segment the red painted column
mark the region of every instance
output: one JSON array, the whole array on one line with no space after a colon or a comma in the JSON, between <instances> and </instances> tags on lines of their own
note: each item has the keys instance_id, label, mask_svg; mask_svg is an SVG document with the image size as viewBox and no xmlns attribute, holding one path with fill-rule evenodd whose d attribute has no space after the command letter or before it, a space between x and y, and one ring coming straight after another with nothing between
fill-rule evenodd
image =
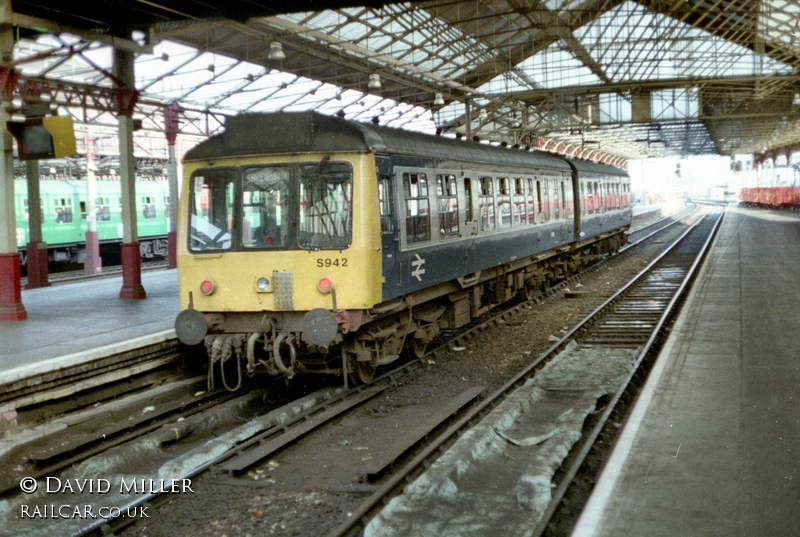
<instances>
[{"instance_id":1,"label":"red painted column","mask_svg":"<svg viewBox=\"0 0 800 537\"><path fill-rule=\"evenodd\" d=\"M0 321L21 321L27 319L27 313L21 301L21 278L20 257L17 246L13 156L13 141L6 125L10 118L7 108L11 103L13 94L20 74L13 67L14 32L10 25L0 26ZM3 2L4 6L11 3Z\"/></svg>"},{"instance_id":2,"label":"red painted column","mask_svg":"<svg viewBox=\"0 0 800 537\"><path fill-rule=\"evenodd\" d=\"M26 260L27 280L26 289L32 289L50 286L48 271L48 260L47 243L41 242L29 242L26 247Z\"/></svg>"},{"instance_id":3,"label":"red painted column","mask_svg":"<svg viewBox=\"0 0 800 537\"><path fill-rule=\"evenodd\" d=\"M43 241L40 187L40 174L38 161L26 161L26 178L28 189L28 211L29 241L26 247L26 259L27 281L26 289L30 289L50 286L48 271L48 265L47 244Z\"/></svg>"},{"instance_id":4,"label":"red painted column","mask_svg":"<svg viewBox=\"0 0 800 537\"><path fill-rule=\"evenodd\" d=\"M21 321L27 319L27 313L21 301L21 287L20 282L21 274L19 253L0 254L0 321Z\"/></svg>"},{"instance_id":5,"label":"red painted column","mask_svg":"<svg viewBox=\"0 0 800 537\"><path fill-rule=\"evenodd\" d=\"M86 182L87 188L87 216L86 220L87 230L85 234L86 246L85 244L84 275L94 275L102 273L102 259L100 255L99 240L96 221L96 190L95 165L94 161L95 153L95 141L87 127L84 137L84 145L86 154L87 170Z\"/></svg>"},{"instance_id":6,"label":"red painted column","mask_svg":"<svg viewBox=\"0 0 800 537\"><path fill-rule=\"evenodd\" d=\"M168 264L167 268L170 269L177 268L177 231L171 231L167 233L168 241Z\"/></svg>"},{"instance_id":7,"label":"red painted column","mask_svg":"<svg viewBox=\"0 0 800 537\"><path fill-rule=\"evenodd\" d=\"M145 290L141 284L141 263L139 243L123 243L121 246L121 253L123 284L118 297L124 299L146 299L146 294Z\"/></svg>"},{"instance_id":8,"label":"red painted column","mask_svg":"<svg viewBox=\"0 0 800 537\"><path fill-rule=\"evenodd\" d=\"M86 244L85 248L84 269L84 275L90 275L98 274L102 273L102 259L100 255L99 240L97 231L86 231L85 236Z\"/></svg>"}]
</instances>

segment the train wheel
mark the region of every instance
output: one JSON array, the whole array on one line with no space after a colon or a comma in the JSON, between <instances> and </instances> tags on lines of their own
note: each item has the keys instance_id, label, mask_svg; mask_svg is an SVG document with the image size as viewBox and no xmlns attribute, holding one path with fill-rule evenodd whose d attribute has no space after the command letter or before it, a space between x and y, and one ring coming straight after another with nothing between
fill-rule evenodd
<instances>
[{"instance_id":1,"label":"train wheel","mask_svg":"<svg viewBox=\"0 0 800 537\"><path fill-rule=\"evenodd\" d=\"M412 338L411 341L411 349L414 356L419 359L423 358L427 347L428 343L420 339Z\"/></svg>"},{"instance_id":2,"label":"train wheel","mask_svg":"<svg viewBox=\"0 0 800 537\"><path fill-rule=\"evenodd\" d=\"M367 362L358 362L357 369L359 378L363 384L367 384L371 383L374 378L376 367Z\"/></svg>"},{"instance_id":3,"label":"train wheel","mask_svg":"<svg viewBox=\"0 0 800 537\"><path fill-rule=\"evenodd\" d=\"M535 290L533 286L525 284L523 287L523 291L524 295L526 301L530 301L533 297Z\"/></svg>"},{"instance_id":4,"label":"train wheel","mask_svg":"<svg viewBox=\"0 0 800 537\"><path fill-rule=\"evenodd\" d=\"M368 384L372 382L376 369L376 367L367 362L359 362L354 353L347 353L347 370L348 380L351 385Z\"/></svg>"}]
</instances>

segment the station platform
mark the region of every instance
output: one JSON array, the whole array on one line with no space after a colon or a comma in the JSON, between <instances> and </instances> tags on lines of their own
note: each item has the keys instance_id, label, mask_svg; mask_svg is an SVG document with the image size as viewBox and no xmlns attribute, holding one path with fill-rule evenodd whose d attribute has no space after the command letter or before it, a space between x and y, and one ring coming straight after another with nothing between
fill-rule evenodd
<instances>
[{"instance_id":1,"label":"station platform","mask_svg":"<svg viewBox=\"0 0 800 537\"><path fill-rule=\"evenodd\" d=\"M755 536L792 536L800 534L800 269L800 215L793 212L729 207L710 254L636 404L574 530L573 537L626 536Z\"/></svg>"},{"instance_id":2,"label":"station platform","mask_svg":"<svg viewBox=\"0 0 800 537\"><path fill-rule=\"evenodd\" d=\"M118 298L123 276L99 278L22 291L22 300L28 315L27 321L0 321L0 385L50 371L94 360L175 337L173 327L175 318L179 312L177 270L163 270L142 272L142 283L148 298L141 300L126 300Z\"/></svg>"}]
</instances>

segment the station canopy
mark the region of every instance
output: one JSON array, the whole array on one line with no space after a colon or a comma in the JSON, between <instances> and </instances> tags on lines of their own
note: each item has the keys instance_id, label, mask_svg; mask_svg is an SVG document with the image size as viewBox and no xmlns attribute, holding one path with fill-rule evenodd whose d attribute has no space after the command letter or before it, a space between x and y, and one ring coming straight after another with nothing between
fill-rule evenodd
<instances>
[{"instance_id":1,"label":"station canopy","mask_svg":"<svg viewBox=\"0 0 800 537\"><path fill-rule=\"evenodd\" d=\"M216 133L223 125L225 116L241 113L311 110L401 128L549 150L614 163L649 157L752 153L760 156L793 151L800 142L800 2L781 0L639 0L446 0L363 7L349 5L318 11L275 13L275 3L247 1L240 11L224 13L224 2L131 2L140 11L130 14L126 30L136 53L136 88L141 94L133 117L143 120L143 132L163 137L163 106L175 103L181 110L181 134L191 142ZM109 27L99 13L89 24L87 16L71 15L74 33L37 29L26 23L14 51L22 93L46 99L96 130L117 126L111 96L116 89L112 71L113 55ZM36 2L18 2L13 5L35 17L60 17L64 14L36 12ZM217 12L185 14L175 4L193 5L217 6ZM114 17L125 18L123 2L117 8ZM308 7L308 2L284 5Z\"/></svg>"}]
</instances>

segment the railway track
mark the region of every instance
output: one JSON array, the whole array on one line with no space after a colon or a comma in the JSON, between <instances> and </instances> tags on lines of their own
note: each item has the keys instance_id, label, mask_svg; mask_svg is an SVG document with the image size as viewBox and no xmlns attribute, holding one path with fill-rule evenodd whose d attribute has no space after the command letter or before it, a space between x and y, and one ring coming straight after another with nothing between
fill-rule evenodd
<instances>
[{"instance_id":1,"label":"railway track","mask_svg":"<svg viewBox=\"0 0 800 537\"><path fill-rule=\"evenodd\" d=\"M345 394L341 390L325 391L323 395L316 394L312 405L308 396L304 400L268 411L265 416L252 418L244 429L225 432L220 435L227 438L215 443L215 452L223 452L214 456L204 455L203 462L192 467L184 467L179 473L182 478L190 478L210 469L222 474L235 475L256 464L284 446L343 413L371 399L407 371L419 366L419 361L406 364L400 369L391 371L378 378L374 384ZM120 519L96 521L89 525L74 529L71 533L82 535L107 533L132 522ZM120 508L127 508L158 503L157 495L149 495L132 502L120 501ZM561 292L565 286L573 284L582 276L578 275L554 287L547 292L551 295ZM485 321L471 329L478 332L499 319L514 313L505 312L495 315L494 320ZM451 417L443 418L439 424L435 424L431 429L442 430L462 414L454 413ZM465 407L481 394L479 389L465 397L461 405ZM457 343L457 339L432 350L426 358ZM419 443L407 447L407 452L425 444ZM184 427L192 427L191 422L186 424L172 430L180 430ZM193 458L189 449L182 458ZM184 432L170 433L182 438ZM159 436L164 431L155 431L155 437ZM205 419L198 413L196 420ZM470 337L468 332L458 337ZM546 295L541 295L538 300L544 299Z\"/></svg>"},{"instance_id":2,"label":"railway track","mask_svg":"<svg viewBox=\"0 0 800 537\"><path fill-rule=\"evenodd\" d=\"M401 470L328 537L367 534L374 536L433 532L443 535L517 534L535 527L531 535L542 535L553 529L553 525L568 525L571 518L564 511L580 511L574 501L565 505L565 497L574 500L586 493L576 481L591 482L591 476L584 466L590 453L598 451L598 438L608 447L624 414L624 405L656 355L657 345L696 273L722 217L701 220L619 292L615 294L524 371L472 409ZM627 367L599 379L582 379L582 385L558 377L557 368L588 371L599 360ZM503 508L524 503L522 517ZM537 415L551 416L548 423L536 419ZM538 384L537 377L546 379Z\"/></svg>"}]
</instances>

